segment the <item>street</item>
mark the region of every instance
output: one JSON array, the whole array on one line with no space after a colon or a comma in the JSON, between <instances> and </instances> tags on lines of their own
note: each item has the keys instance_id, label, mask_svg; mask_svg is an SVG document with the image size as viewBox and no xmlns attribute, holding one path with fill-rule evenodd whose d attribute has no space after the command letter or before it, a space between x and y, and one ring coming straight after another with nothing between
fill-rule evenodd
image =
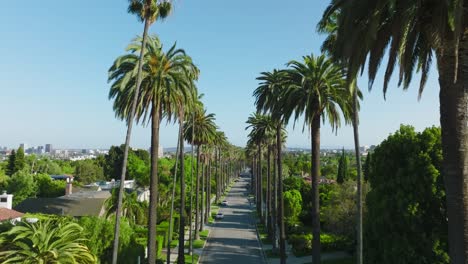
<instances>
[{"instance_id":1,"label":"street","mask_svg":"<svg viewBox=\"0 0 468 264\"><path fill-rule=\"evenodd\" d=\"M251 215L251 208L248 199L247 192L248 194L247 186L250 181L250 176L239 177L239 181L234 184L226 198L229 206L221 207L219 211L224 214L224 219L218 221L211 227L211 231L206 245L201 258L200 263L244 264L255 263L265 263L257 236L253 217Z\"/></svg>"}]
</instances>

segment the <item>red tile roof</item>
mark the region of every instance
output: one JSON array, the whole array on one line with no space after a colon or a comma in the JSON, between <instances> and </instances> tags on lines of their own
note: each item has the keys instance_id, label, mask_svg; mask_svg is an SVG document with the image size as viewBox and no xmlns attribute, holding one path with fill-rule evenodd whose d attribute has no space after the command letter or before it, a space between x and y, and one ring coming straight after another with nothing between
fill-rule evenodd
<instances>
[{"instance_id":1,"label":"red tile roof","mask_svg":"<svg viewBox=\"0 0 468 264\"><path fill-rule=\"evenodd\" d=\"M20 217L22 217L24 214L17 211L5 208L0 208L0 221L3 221Z\"/></svg>"}]
</instances>

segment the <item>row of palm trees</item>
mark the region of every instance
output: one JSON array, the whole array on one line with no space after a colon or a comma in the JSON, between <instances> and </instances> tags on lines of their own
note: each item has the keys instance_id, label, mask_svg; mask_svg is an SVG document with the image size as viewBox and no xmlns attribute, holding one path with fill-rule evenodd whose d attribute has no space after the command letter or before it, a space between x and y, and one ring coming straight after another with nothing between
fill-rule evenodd
<instances>
[{"instance_id":1,"label":"row of palm trees","mask_svg":"<svg viewBox=\"0 0 468 264\"><path fill-rule=\"evenodd\" d=\"M142 38L138 37L127 47L127 53L117 58L109 70L109 81L111 85L108 98L114 100L113 107L117 118L127 121L128 130L124 158L125 167L132 123L151 124L151 154L150 197L148 215L148 263L156 263L156 233L158 198L158 157L160 125L163 120L179 123L177 157L179 162L175 169L170 218L172 228L177 171L180 175L180 198L179 213L180 217L179 244L179 263L184 263L184 234L186 225L184 143L186 141L196 148L197 155L195 168L191 167L191 172L195 171L196 186L195 193L195 214L192 218L192 201L189 207L189 218L190 234L192 230L192 219L195 218L195 238L199 238L199 232L208 219L210 204L212 168L216 168L215 178L217 183L216 193L218 198L227 186L229 179L234 175L233 164L239 160L241 156L231 156L234 148L228 142L223 132L219 131L214 121L214 114L208 114L201 101L195 83L198 78L199 71L184 50L176 48L175 44L165 51L157 36L147 36L148 21L155 21L158 16L165 17L170 9L170 3L166 1L130 1L129 11L140 15L141 19L145 21L145 30ZM117 262L119 223L122 212L123 185L120 185L116 210L116 221L113 256L113 262ZM121 182L125 181L125 168L122 172ZM170 247L168 247L168 260L170 255ZM216 161L216 166L212 166L212 161ZM200 167L203 171L200 178ZM204 193L208 194L204 200ZM241 168L237 165L236 169Z\"/></svg>"},{"instance_id":2,"label":"row of palm trees","mask_svg":"<svg viewBox=\"0 0 468 264\"><path fill-rule=\"evenodd\" d=\"M468 188L466 184L468 177L468 96L466 67L468 60L464 54L468 48L467 25L465 17L468 16L467 1L450 0L442 1L386 0L370 1L364 0L350 1L332 0L317 27L319 32L327 34L321 50L330 57L321 56L317 58L310 56L305 57L303 62L289 62L290 69L265 73L259 78L262 82L254 93L258 112L269 115L279 128L293 116L295 122L302 114L311 131L313 195L314 202L313 217L313 263L320 263L320 241L318 235L320 231L318 196L318 189L320 130L320 118L327 118L333 128L338 128L340 122L338 110L342 111L346 122L352 122L357 162L358 182L357 196L358 212L357 235L357 263L363 263L362 246L362 208L361 165L359 153L358 115L360 94L357 85L358 74L364 72L364 67L368 64L369 89L371 89L384 56L389 54L384 78L383 91L385 96L391 76L397 64L400 68L398 86L403 85L404 89L408 88L412 80L415 70L421 73L419 97L423 92L434 55L437 61L440 89L440 114L443 148L443 166L444 182L446 187L449 224L448 234L450 263L466 263L468 259ZM281 160L280 144L277 144L277 158ZM261 170L255 170L257 178L261 178ZM281 262L285 263L284 250L281 254ZM254 166L258 162L252 154ZM282 217L278 217L280 230ZM261 201L261 192L256 198ZM281 169L277 174L281 180ZM277 188L281 192L281 183ZM281 233L280 240L284 239ZM258 144L262 142L253 140ZM281 166L279 161L277 167Z\"/></svg>"},{"instance_id":3,"label":"row of palm trees","mask_svg":"<svg viewBox=\"0 0 468 264\"><path fill-rule=\"evenodd\" d=\"M300 117L304 117L303 128L307 127L310 133L312 154L311 163L313 210L312 214L313 220L313 263L320 263L320 227L319 194L318 190L320 166L320 132L321 122L326 120L335 131L340 127L343 118L345 123L352 123L355 106L359 110L359 103L354 104L353 91L347 83L344 69L326 55L314 56L315 55L303 56L303 61L289 61L287 69L262 72L258 79L260 84L254 92L255 102L258 111L250 117L247 122L252 129L249 135L248 150L253 164L255 179L255 190L260 218L264 223L270 236L274 241L273 246L277 246L276 239L279 233L279 246L281 263L286 263L284 214L281 158L282 146L285 138L284 127L291 119L295 124ZM266 149L267 169L266 206L263 208L262 165L263 145ZM274 164L275 176L271 180L271 153L276 153ZM361 93L356 89L357 98L362 98Z\"/></svg>"}]
</instances>

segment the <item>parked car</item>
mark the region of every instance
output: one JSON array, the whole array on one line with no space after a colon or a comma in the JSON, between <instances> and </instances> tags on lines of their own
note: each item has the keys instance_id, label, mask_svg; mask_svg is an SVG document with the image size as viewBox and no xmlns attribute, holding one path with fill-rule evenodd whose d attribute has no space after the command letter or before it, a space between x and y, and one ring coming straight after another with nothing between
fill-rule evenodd
<instances>
[{"instance_id":1,"label":"parked car","mask_svg":"<svg viewBox=\"0 0 468 264\"><path fill-rule=\"evenodd\" d=\"M224 218L224 215L221 213L217 213L215 217L215 219L220 220Z\"/></svg>"},{"instance_id":2,"label":"parked car","mask_svg":"<svg viewBox=\"0 0 468 264\"><path fill-rule=\"evenodd\" d=\"M228 204L227 200L225 200L221 202L221 205L224 206L228 206Z\"/></svg>"}]
</instances>

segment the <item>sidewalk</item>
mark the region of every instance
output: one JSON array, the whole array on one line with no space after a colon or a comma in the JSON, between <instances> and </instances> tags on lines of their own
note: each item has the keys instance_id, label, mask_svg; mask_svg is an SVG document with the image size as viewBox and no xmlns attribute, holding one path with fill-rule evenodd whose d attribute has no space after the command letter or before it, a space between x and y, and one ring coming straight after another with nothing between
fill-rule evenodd
<instances>
[{"instance_id":1,"label":"sidewalk","mask_svg":"<svg viewBox=\"0 0 468 264\"><path fill-rule=\"evenodd\" d=\"M170 264L171 263L176 263L176 261L178 257L178 251L179 249L177 245L175 248L171 248ZM194 248L193 249L193 254L195 254L199 256L200 257L206 244L206 240L205 243L203 247L198 249ZM184 235L184 241L186 244L188 240L189 242L189 230L187 230ZM208 235L209 237L210 229L210 224L205 224L203 228L203 230L208 230ZM188 254L189 250L188 246L185 246L185 254ZM194 235L194 231L193 233L195 223L193 221L192 224L192 235ZM167 248L162 249L162 253L167 255ZM215 200L215 197L214 197L210 199L212 206ZM165 261L166 263L166 258Z\"/></svg>"},{"instance_id":2,"label":"sidewalk","mask_svg":"<svg viewBox=\"0 0 468 264\"><path fill-rule=\"evenodd\" d=\"M175 248L171 248L170 264L171 263L176 263L176 261L178 257L178 251L179 249L177 245ZM204 247L202 248L193 248L193 254L195 254L199 256L202 254ZM189 240L189 232L188 229L185 233L184 238L185 243L187 243ZM208 230L208 236L210 231L210 226L205 224L203 230ZM185 254L188 254L189 249L188 246L185 246ZM167 248L164 248L162 251L163 254L167 254ZM206 240L205 243L206 245Z\"/></svg>"}]
</instances>

